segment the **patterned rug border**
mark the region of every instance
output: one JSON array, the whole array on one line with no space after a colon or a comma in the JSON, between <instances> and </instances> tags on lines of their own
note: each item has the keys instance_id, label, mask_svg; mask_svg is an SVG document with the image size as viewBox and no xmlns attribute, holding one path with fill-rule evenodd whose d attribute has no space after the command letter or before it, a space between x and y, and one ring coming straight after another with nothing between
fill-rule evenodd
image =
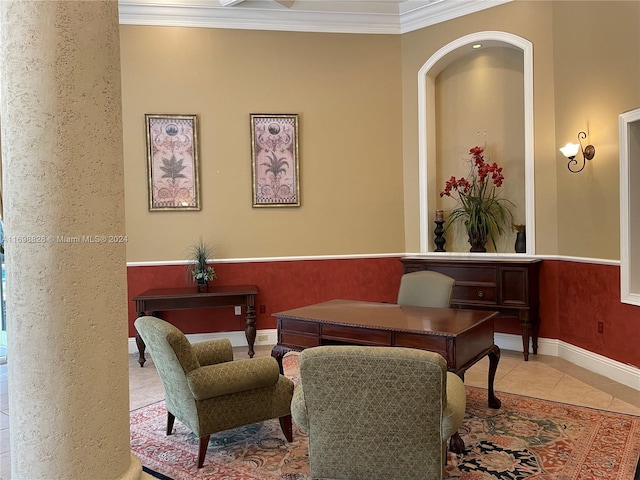
<instances>
[{"instance_id":1,"label":"patterned rug border","mask_svg":"<svg viewBox=\"0 0 640 480\"><path fill-rule=\"evenodd\" d=\"M173 480L172 478L155 471L143 466L142 468L143 472L148 474L155 478L157 478L160 480Z\"/></svg>"}]
</instances>

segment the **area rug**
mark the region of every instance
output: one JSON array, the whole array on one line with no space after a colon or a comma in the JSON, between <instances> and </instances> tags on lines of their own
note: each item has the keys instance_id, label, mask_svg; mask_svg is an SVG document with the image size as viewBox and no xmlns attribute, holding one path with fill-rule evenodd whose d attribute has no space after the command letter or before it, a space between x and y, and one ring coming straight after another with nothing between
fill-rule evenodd
<instances>
[{"instance_id":1,"label":"area rug","mask_svg":"<svg viewBox=\"0 0 640 480\"><path fill-rule=\"evenodd\" d=\"M640 455L640 417L581 407L499 392L502 406L498 411L486 407L487 390L467 386L467 412L460 432L467 448L463 456L449 453L446 474L447 480L633 480ZM199 440L177 420L173 435L165 436L166 408L162 401L131 412L131 446L149 474L161 479L180 480L194 479L221 480L310 480L306 436L294 426L294 442L287 443L276 419L212 435L203 468L197 469L195 464ZM284 358L285 374L297 381L297 356L291 355Z\"/></svg>"}]
</instances>

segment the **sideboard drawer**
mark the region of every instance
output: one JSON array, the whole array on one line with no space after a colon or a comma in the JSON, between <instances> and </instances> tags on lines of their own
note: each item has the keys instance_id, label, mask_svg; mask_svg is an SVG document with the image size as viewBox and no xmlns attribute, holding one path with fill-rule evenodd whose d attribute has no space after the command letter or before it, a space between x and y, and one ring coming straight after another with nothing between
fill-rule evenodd
<instances>
[{"instance_id":1,"label":"sideboard drawer","mask_svg":"<svg viewBox=\"0 0 640 480\"><path fill-rule=\"evenodd\" d=\"M465 302L497 305L497 289L495 285L488 285L484 286L480 285L460 285L456 283L453 290L451 303L461 303Z\"/></svg>"},{"instance_id":2,"label":"sideboard drawer","mask_svg":"<svg viewBox=\"0 0 640 480\"><path fill-rule=\"evenodd\" d=\"M462 282L474 282L497 283L497 269L493 266L472 266L442 265L439 264L435 265L428 265L427 270L436 271Z\"/></svg>"}]
</instances>

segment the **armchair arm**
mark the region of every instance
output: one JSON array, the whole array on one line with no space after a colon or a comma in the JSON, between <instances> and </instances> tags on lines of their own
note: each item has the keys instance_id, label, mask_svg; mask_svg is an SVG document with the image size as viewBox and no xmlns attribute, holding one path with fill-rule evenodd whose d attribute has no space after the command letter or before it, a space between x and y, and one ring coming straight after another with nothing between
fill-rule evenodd
<instances>
[{"instance_id":1,"label":"armchair arm","mask_svg":"<svg viewBox=\"0 0 640 480\"><path fill-rule=\"evenodd\" d=\"M446 389L447 402L443 413L442 428L442 436L443 440L449 439L458 429L463 422L466 406L466 394L463 382L455 373L447 372Z\"/></svg>"},{"instance_id":2,"label":"armchair arm","mask_svg":"<svg viewBox=\"0 0 640 480\"><path fill-rule=\"evenodd\" d=\"M300 384L295 388L291 404L291 413L294 421L304 433L308 433L309 429L309 422L307 409L302 385Z\"/></svg>"},{"instance_id":3,"label":"armchair arm","mask_svg":"<svg viewBox=\"0 0 640 480\"><path fill-rule=\"evenodd\" d=\"M279 368L276 360L272 356L254 359L245 359L205 366L198 368L187 374L187 382L195 400L202 400L218 396L275 385L279 379Z\"/></svg>"},{"instance_id":4,"label":"armchair arm","mask_svg":"<svg viewBox=\"0 0 640 480\"><path fill-rule=\"evenodd\" d=\"M194 353L201 367L204 366L216 364L233 360L233 351L231 343L228 339L224 338L222 339L215 339L193 343L192 346Z\"/></svg>"}]
</instances>

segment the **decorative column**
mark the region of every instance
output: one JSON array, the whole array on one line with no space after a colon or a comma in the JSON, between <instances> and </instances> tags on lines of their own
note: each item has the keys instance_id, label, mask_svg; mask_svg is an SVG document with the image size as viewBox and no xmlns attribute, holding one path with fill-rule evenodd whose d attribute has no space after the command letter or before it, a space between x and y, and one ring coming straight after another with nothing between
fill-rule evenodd
<instances>
[{"instance_id":1,"label":"decorative column","mask_svg":"<svg viewBox=\"0 0 640 480\"><path fill-rule=\"evenodd\" d=\"M16 480L39 479L136 479L141 477L140 461L130 453L124 201L118 10L117 0L59 1L12 1L0 1L0 68L3 181L7 283L9 398L12 478Z\"/></svg>"}]
</instances>

